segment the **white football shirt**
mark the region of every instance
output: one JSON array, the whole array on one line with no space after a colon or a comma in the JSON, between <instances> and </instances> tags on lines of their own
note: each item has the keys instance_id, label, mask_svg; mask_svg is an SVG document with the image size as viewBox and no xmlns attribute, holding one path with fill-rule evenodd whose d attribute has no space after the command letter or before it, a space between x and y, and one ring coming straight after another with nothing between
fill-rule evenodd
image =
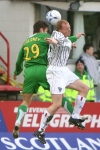
<instances>
[{"instance_id":1,"label":"white football shirt","mask_svg":"<svg viewBox=\"0 0 100 150\"><path fill-rule=\"evenodd\" d=\"M48 56L48 61L49 65L56 66L60 66L58 67L64 66L68 63L67 62L72 46L72 43L71 42L68 38L67 36L66 39L62 33L57 31L53 31L52 36L51 34L51 38L53 38L57 40L58 42L58 44L57 45L51 44L49 45Z\"/></svg>"}]
</instances>

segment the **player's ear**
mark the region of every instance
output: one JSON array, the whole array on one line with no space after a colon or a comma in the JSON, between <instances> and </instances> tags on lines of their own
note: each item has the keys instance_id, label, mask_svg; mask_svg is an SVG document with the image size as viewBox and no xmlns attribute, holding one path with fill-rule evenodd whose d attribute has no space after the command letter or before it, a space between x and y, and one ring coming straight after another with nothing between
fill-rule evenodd
<instances>
[{"instance_id":1,"label":"player's ear","mask_svg":"<svg viewBox=\"0 0 100 150\"><path fill-rule=\"evenodd\" d=\"M43 28L40 28L40 32L43 32Z\"/></svg>"}]
</instances>

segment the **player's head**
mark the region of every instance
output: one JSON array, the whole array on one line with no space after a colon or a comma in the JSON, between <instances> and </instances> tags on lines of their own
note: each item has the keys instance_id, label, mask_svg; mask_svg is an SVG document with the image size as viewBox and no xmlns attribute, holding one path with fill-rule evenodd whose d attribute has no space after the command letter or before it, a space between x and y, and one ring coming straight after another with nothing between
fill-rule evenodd
<instances>
[{"instance_id":1,"label":"player's head","mask_svg":"<svg viewBox=\"0 0 100 150\"><path fill-rule=\"evenodd\" d=\"M88 55L93 55L94 49L92 44L85 44L83 48L83 50L84 52L90 54Z\"/></svg>"},{"instance_id":2,"label":"player's head","mask_svg":"<svg viewBox=\"0 0 100 150\"><path fill-rule=\"evenodd\" d=\"M33 33L43 32L47 33L48 29L48 25L46 24L47 23L41 20L38 20L33 26Z\"/></svg>"},{"instance_id":3,"label":"player's head","mask_svg":"<svg viewBox=\"0 0 100 150\"><path fill-rule=\"evenodd\" d=\"M65 20L62 20L58 21L56 26L58 31L60 32L66 37L70 36L71 32L70 24Z\"/></svg>"},{"instance_id":4,"label":"player's head","mask_svg":"<svg viewBox=\"0 0 100 150\"><path fill-rule=\"evenodd\" d=\"M76 69L81 73L83 73L84 69L85 69L85 65L83 60L82 59L78 59L75 64L76 65Z\"/></svg>"}]
</instances>

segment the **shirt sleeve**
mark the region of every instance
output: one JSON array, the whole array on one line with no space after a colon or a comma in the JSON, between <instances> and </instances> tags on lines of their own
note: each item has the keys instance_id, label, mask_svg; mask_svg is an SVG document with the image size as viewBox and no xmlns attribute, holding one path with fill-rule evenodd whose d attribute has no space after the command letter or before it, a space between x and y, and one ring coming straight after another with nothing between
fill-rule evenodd
<instances>
[{"instance_id":1,"label":"shirt sleeve","mask_svg":"<svg viewBox=\"0 0 100 150\"><path fill-rule=\"evenodd\" d=\"M22 47L19 52L18 57L16 63L14 74L15 75L19 75L23 70L23 66L24 56L23 51L23 47Z\"/></svg>"},{"instance_id":2,"label":"shirt sleeve","mask_svg":"<svg viewBox=\"0 0 100 150\"><path fill-rule=\"evenodd\" d=\"M53 38L58 41L59 46L60 45L63 45L65 38L64 36L61 32L55 31L54 30L51 36L51 38Z\"/></svg>"},{"instance_id":3,"label":"shirt sleeve","mask_svg":"<svg viewBox=\"0 0 100 150\"><path fill-rule=\"evenodd\" d=\"M68 37L69 39L72 43L77 41L77 37L75 36L70 36Z\"/></svg>"},{"instance_id":4,"label":"shirt sleeve","mask_svg":"<svg viewBox=\"0 0 100 150\"><path fill-rule=\"evenodd\" d=\"M54 49L57 49L59 47L68 47L70 51L72 47L72 43L67 36L66 38L62 33L55 30L55 32L54 30L51 36L51 38L53 38L59 42L55 45L54 44L50 44L50 47Z\"/></svg>"}]
</instances>

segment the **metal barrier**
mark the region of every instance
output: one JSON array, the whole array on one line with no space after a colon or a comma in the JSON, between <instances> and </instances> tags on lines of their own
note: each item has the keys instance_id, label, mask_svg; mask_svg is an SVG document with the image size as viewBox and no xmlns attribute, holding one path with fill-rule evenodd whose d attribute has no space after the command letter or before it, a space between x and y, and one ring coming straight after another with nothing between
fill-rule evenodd
<instances>
[{"instance_id":1,"label":"metal barrier","mask_svg":"<svg viewBox=\"0 0 100 150\"><path fill-rule=\"evenodd\" d=\"M8 41L6 37L0 32L0 36L3 38L6 43L7 47L7 63L0 55L0 60L4 63L7 68L7 85L11 84L9 83L10 69L10 46Z\"/></svg>"}]
</instances>

